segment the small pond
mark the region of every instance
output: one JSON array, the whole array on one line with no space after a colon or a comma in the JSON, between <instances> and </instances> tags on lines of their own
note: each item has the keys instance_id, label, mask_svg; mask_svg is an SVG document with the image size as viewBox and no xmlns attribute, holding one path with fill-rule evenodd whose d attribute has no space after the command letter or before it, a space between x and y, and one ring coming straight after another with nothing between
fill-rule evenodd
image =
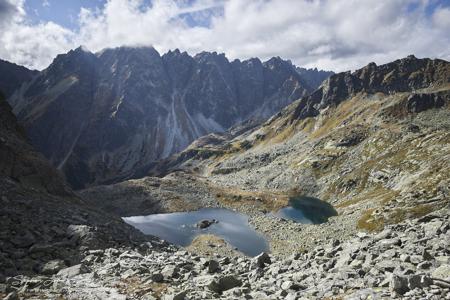
<instances>
[{"instance_id":1,"label":"small pond","mask_svg":"<svg viewBox=\"0 0 450 300\"><path fill-rule=\"evenodd\" d=\"M190 245L194 238L201 234L212 234L222 238L232 246L249 256L255 256L264 251L268 252L269 246L264 236L259 233L249 226L247 216L227 209L217 208L205 208L197 211L187 212L156 214L145 216L136 216L123 218L126 222L147 234L156 236L174 244L182 246L186 246ZM208 228L201 229L196 225L203 220L212 220L213 218L219 222L211 224Z\"/></svg>"},{"instance_id":2,"label":"small pond","mask_svg":"<svg viewBox=\"0 0 450 300\"><path fill-rule=\"evenodd\" d=\"M313 197L303 196L298 196L290 198L288 206L281 209L274 213L275 216L280 218L292 220L296 222L307 224L319 224L327 222L328 218L334 216L339 215L332 205L326 202L319 199Z\"/></svg>"}]
</instances>

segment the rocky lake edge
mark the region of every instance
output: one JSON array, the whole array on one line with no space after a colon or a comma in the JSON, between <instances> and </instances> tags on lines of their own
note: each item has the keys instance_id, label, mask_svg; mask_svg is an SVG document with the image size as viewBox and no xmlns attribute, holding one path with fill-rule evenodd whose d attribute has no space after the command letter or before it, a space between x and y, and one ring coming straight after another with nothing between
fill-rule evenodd
<instances>
[{"instance_id":1,"label":"rocky lake edge","mask_svg":"<svg viewBox=\"0 0 450 300\"><path fill-rule=\"evenodd\" d=\"M345 241L330 239L308 251L295 252L284 258L264 253L254 258L213 255L207 257L169 245L159 246L156 241L144 243L133 249L129 247L85 251L81 263L67 268L58 260L50 261L44 266L47 275L10 277L0 284L0 293L8 300L22 298L30 299L166 299L365 299L369 297L387 299L395 298L412 299L450 299L450 208L446 207L423 217L387 227L381 232L372 234L358 232Z\"/></svg>"}]
</instances>

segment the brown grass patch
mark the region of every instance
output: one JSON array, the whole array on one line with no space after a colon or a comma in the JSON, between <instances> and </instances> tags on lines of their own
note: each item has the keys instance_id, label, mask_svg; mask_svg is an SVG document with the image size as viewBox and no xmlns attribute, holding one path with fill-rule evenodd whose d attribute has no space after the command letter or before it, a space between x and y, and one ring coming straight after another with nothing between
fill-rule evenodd
<instances>
[{"instance_id":1,"label":"brown grass patch","mask_svg":"<svg viewBox=\"0 0 450 300\"><path fill-rule=\"evenodd\" d=\"M357 227L358 229L362 229L370 232L381 231L384 227L384 219L379 217L373 216L373 214L376 209L372 208L374 209L370 209L363 213L363 214L357 223Z\"/></svg>"},{"instance_id":2,"label":"brown grass patch","mask_svg":"<svg viewBox=\"0 0 450 300\"><path fill-rule=\"evenodd\" d=\"M126 279L121 280L115 287L122 293L128 295L138 296L139 298L148 293L152 291L152 295L159 299L161 297L164 295L167 289L168 285L167 283L143 283L138 277L134 276Z\"/></svg>"},{"instance_id":3,"label":"brown grass patch","mask_svg":"<svg viewBox=\"0 0 450 300\"><path fill-rule=\"evenodd\" d=\"M235 188L215 188L215 194L218 201L222 204L227 207L238 209L238 210L243 207L248 206L256 207L260 210L273 211L277 210L287 205L289 198L292 194L292 192L266 191L247 191Z\"/></svg>"}]
</instances>

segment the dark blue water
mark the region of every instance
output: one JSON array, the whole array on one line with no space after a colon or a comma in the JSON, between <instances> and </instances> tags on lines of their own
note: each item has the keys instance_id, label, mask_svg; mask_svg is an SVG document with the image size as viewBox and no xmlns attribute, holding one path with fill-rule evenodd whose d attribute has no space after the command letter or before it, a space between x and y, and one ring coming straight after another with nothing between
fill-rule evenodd
<instances>
[{"instance_id":1,"label":"dark blue water","mask_svg":"<svg viewBox=\"0 0 450 300\"><path fill-rule=\"evenodd\" d=\"M274 215L280 218L292 220L296 222L307 224L319 224L327 222L329 217L337 216L337 212L332 205L328 203L317 198L304 196L298 196L290 198L288 206L277 211Z\"/></svg>"},{"instance_id":2,"label":"dark blue water","mask_svg":"<svg viewBox=\"0 0 450 300\"><path fill-rule=\"evenodd\" d=\"M135 227L144 233L156 236L174 244L182 246L186 246L190 245L193 239L200 234L212 234L222 238L231 245L248 256L255 256L264 251L268 252L269 246L265 238L248 225L248 218L244 215L230 210L217 208L206 208L197 211L189 212L172 213L130 217L123 218L127 223ZM219 221L205 229L200 229L195 225L200 221L206 219L210 220L214 219Z\"/></svg>"}]
</instances>

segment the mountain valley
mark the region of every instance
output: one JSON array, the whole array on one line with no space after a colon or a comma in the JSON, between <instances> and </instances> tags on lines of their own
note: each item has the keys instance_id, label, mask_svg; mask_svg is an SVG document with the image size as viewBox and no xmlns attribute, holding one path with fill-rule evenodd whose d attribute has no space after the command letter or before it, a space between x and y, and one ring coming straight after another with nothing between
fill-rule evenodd
<instances>
[{"instance_id":1,"label":"mountain valley","mask_svg":"<svg viewBox=\"0 0 450 300\"><path fill-rule=\"evenodd\" d=\"M192 57L175 49L161 56L153 48L120 48L93 53L80 48L58 56L48 68L23 79L15 93L7 92L9 104L0 98L0 296L9 299L355 299L450 299L450 62L443 60L410 56L382 65L373 63L352 72L333 73L297 68L288 61L276 57L262 63L259 59L229 62L223 54L204 52ZM148 215L167 219L167 213L198 211L206 208L225 209L246 217L244 224L260 233L268 243L269 250L253 257L247 256L231 243L208 228L234 226L224 221L206 218L188 247L180 247L141 232L129 224ZM296 200L306 205L305 198L322 200L337 211L317 224L296 222L276 214Z\"/></svg>"}]
</instances>

